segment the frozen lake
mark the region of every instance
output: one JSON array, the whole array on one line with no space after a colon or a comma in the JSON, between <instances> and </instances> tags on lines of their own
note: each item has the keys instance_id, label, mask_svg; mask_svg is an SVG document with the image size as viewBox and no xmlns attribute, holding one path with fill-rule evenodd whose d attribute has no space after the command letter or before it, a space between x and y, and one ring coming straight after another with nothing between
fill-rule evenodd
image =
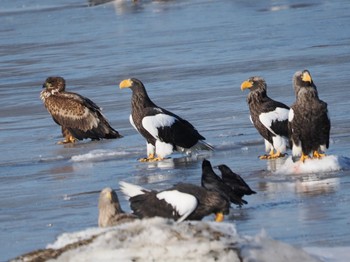
<instances>
[{"instance_id":1,"label":"frozen lake","mask_svg":"<svg viewBox=\"0 0 350 262\"><path fill-rule=\"evenodd\" d=\"M350 248L350 117L349 112L350 84L350 2L321 0L269 1L224 0L220 1L199 0L187 1L117 1L93 6L83 0L2 0L0 10L0 105L0 242L0 261L7 260L26 252L45 247L64 232L73 232L97 226L97 206L99 190L107 186L117 189L123 210L130 211L128 203L119 192L118 181L126 181L154 189L162 189L181 181L200 184L201 161L205 156L215 165L224 163L241 175L257 194L244 198L250 203L241 209L233 208L226 222L234 224L239 234L254 236L264 229L270 237L308 250L326 248ZM332 125L328 162L311 164L314 169L302 172L286 160L270 161L259 160L258 155L264 153L264 142L250 122L246 98L247 92L241 92L240 84L250 76L259 75L267 79L268 95L291 106L295 98L291 79L296 70L309 69L319 90L319 97L328 103ZM134 76L144 82L152 101L190 121L216 150L190 159L174 153L171 159L157 163L141 163L136 160L146 155L145 140L133 129L129 122L131 91L118 88L120 80ZM58 74L67 80L67 89L88 97L100 106L113 127L125 137L121 139L95 142L84 141L72 146L56 145L61 138L60 129L52 120L39 97L45 78Z\"/></svg>"}]
</instances>

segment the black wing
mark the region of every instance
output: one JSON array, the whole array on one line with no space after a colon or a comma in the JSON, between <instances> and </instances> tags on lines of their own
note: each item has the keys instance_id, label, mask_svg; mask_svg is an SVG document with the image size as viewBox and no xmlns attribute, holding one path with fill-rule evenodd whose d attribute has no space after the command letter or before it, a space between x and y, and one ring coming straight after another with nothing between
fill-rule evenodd
<instances>
[{"instance_id":1,"label":"black wing","mask_svg":"<svg viewBox=\"0 0 350 262\"><path fill-rule=\"evenodd\" d=\"M219 165L218 167L221 172L223 181L232 188L232 189L238 196L242 197L246 195L256 194L256 192L251 189L248 184L244 181L242 177L232 171L228 166L224 165Z\"/></svg>"},{"instance_id":2,"label":"black wing","mask_svg":"<svg viewBox=\"0 0 350 262\"><path fill-rule=\"evenodd\" d=\"M218 176L214 172L210 163L208 160L203 160L202 167L202 175L201 182L203 187L209 190L216 191L226 196L231 202L240 206L244 205L242 204L247 204L248 202L241 198L242 196L237 195L232 189L231 187L224 183L222 179Z\"/></svg>"},{"instance_id":3,"label":"black wing","mask_svg":"<svg viewBox=\"0 0 350 262\"><path fill-rule=\"evenodd\" d=\"M156 217L156 216L160 217L169 218L177 220L180 216L176 210L174 209L172 205L163 200L158 199L157 196L158 192L154 191L150 191L130 198L129 200L131 209L132 209L135 215L141 218L148 217Z\"/></svg>"}]
</instances>

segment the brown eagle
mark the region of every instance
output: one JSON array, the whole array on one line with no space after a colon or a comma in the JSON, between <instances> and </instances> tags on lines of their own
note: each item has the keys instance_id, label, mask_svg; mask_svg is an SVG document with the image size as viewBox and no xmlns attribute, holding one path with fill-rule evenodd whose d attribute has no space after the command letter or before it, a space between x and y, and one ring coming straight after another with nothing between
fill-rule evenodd
<instances>
[{"instance_id":1,"label":"brown eagle","mask_svg":"<svg viewBox=\"0 0 350 262\"><path fill-rule=\"evenodd\" d=\"M293 84L296 97L296 101L291 107L289 114L289 126L290 138L292 145L293 158L300 156L300 161L303 162L311 156L315 158L322 158L326 149L329 147L329 142L331 123L328 114L327 103L319 99L317 90L310 73L308 70L296 72L293 77Z\"/></svg>"},{"instance_id":2,"label":"brown eagle","mask_svg":"<svg viewBox=\"0 0 350 262\"><path fill-rule=\"evenodd\" d=\"M122 137L116 130L112 128L102 113L100 108L91 100L78 94L71 92L66 92L65 89L66 86L64 78L60 77L48 77L43 85L44 90L41 92L40 97L44 103L45 106L55 122L61 126L64 140L58 143L60 144L67 143L73 143L77 140L81 140L89 138L93 140L118 138Z\"/></svg>"}]
</instances>

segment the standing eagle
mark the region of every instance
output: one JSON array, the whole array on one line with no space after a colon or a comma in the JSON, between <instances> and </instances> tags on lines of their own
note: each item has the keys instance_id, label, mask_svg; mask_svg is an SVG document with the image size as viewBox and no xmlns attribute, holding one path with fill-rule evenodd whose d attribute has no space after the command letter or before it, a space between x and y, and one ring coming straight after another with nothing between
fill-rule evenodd
<instances>
[{"instance_id":1,"label":"standing eagle","mask_svg":"<svg viewBox=\"0 0 350 262\"><path fill-rule=\"evenodd\" d=\"M120 184L122 192L129 198L130 206L134 214L140 218L157 216L159 217L170 218L180 222L184 220L202 220L206 215L215 214L215 222L221 222L224 218L224 214L228 214L230 205L229 200L221 194L215 191L210 191L202 187L186 183L179 183L171 188L161 191L148 190L136 185L135 185L121 181Z\"/></svg>"},{"instance_id":2,"label":"standing eagle","mask_svg":"<svg viewBox=\"0 0 350 262\"><path fill-rule=\"evenodd\" d=\"M293 84L296 97L295 103L293 104L289 113L289 122L290 138L292 145L292 151L293 157L300 156L300 161L304 162L308 158L311 153L313 158L320 158L324 156L324 152L329 146L329 140L331 124L328 114L327 103L326 103L319 99L317 89L308 70L296 72L293 77Z\"/></svg>"},{"instance_id":3,"label":"standing eagle","mask_svg":"<svg viewBox=\"0 0 350 262\"><path fill-rule=\"evenodd\" d=\"M274 100L267 96L267 86L265 80L259 76L254 76L245 81L241 85L241 90L250 89L250 91L247 97L247 101L250 111L250 118L253 124L260 134L265 140L265 149L270 154L260 156L260 159L275 159L281 157L283 157L288 145L288 119L289 107L282 103ZM276 150L276 153L273 151Z\"/></svg>"},{"instance_id":4,"label":"standing eagle","mask_svg":"<svg viewBox=\"0 0 350 262\"><path fill-rule=\"evenodd\" d=\"M149 97L143 84L140 80L134 78L123 80L120 84L120 88L130 88L132 91L132 96L131 103L132 111L129 119L132 126L147 140L147 158L143 158L139 161L158 161L162 160L168 155L175 151L185 152L190 154L192 150L200 149L205 150L213 150L213 147L203 141L205 138L201 135L199 133L192 124L178 116L154 104Z\"/></svg>"},{"instance_id":5,"label":"standing eagle","mask_svg":"<svg viewBox=\"0 0 350 262\"><path fill-rule=\"evenodd\" d=\"M112 128L102 113L101 110L94 102L87 98L75 93L65 91L65 80L61 77L48 77L43 85L44 90L41 92L40 97L44 103L45 106L55 122L61 126L64 140L58 144L67 143L73 143L77 140L81 140L89 138L93 140L118 138L122 137L116 130Z\"/></svg>"}]
</instances>

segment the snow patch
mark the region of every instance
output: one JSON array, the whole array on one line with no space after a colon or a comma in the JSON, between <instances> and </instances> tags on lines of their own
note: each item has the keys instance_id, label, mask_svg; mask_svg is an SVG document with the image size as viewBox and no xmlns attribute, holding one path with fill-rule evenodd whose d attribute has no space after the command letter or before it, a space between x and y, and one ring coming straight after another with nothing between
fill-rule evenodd
<instances>
[{"instance_id":1,"label":"snow patch","mask_svg":"<svg viewBox=\"0 0 350 262\"><path fill-rule=\"evenodd\" d=\"M114 227L106 228L91 228L75 233L65 233L58 237L56 242L46 247L57 250L60 255L55 261L117 261L142 261L256 261L304 261L308 262L319 261L318 255L322 250L312 249L313 257L303 250L270 238L266 233L255 236L239 236L233 223L225 223L194 221L185 221L181 223L177 223L171 220L160 218L139 220ZM90 239L92 241L81 242L73 247L67 245ZM338 252L348 257L348 252Z\"/></svg>"},{"instance_id":2,"label":"snow patch","mask_svg":"<svg viewBox=\"0 0 350 262\"><path fill-rule=\"evenodd\" d=\"M337 171L344 169L350 169L350 159L345 157L340 156L340 157L334 155L330 155L320 159L306 159L304 163L302 163L299 161L293 162L292 157L288 157L284 163L277 167L274 173L283 174L301 174L314 173L325 172L323 173Z\"/></svg>"}]
</instances>

